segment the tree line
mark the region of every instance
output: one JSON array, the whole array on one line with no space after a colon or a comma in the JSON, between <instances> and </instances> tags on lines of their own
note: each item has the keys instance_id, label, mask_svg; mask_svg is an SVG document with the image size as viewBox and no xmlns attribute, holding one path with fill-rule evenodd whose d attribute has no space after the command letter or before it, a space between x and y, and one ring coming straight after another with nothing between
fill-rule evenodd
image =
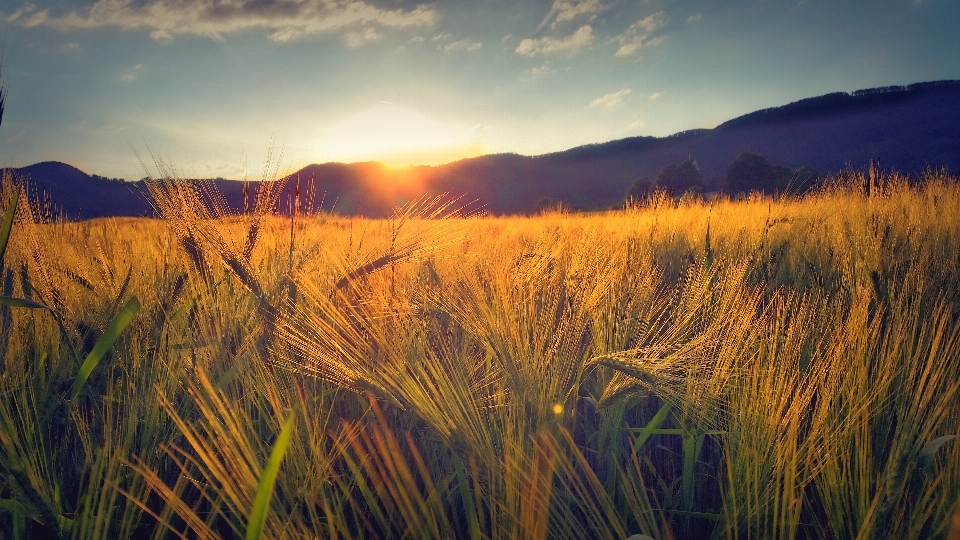
<instances>
[{"instance_id":1,"label":"tree line","mask_svg":"<svg viewBox=\"0 0 960 540\"><path fill-rule=\"evenodd\" d=\"M773 164L764 156L749 152L741 152L727 169L726 175L722 182L724 190L730 193L748 193L753 191L772 192L803 192L814 186L819 178L819 172L805 165L795 169ZM705 192L703 175L694 159L689 158L680 164L672 163L662 168L655 179L642 175L633 181L626 194L627 199L639 200L648 196L654 191L661 190L678 195L689 192Z\"/></svg>"}]
</instances>

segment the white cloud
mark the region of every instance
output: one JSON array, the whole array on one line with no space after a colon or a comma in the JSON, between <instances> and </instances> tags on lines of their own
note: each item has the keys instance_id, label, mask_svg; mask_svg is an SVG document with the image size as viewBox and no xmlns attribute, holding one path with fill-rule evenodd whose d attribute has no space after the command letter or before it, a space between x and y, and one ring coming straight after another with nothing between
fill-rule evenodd
<instances>
[{"instance_id":1,"label":"white cloud","mask_svg":"<svg viewBox=\"0 0 960 540\"><path fill-rule=\"evenodd\" d=\"M135 3L131 0L99 0L87 10L70 12L60 16L51 16L48 10L38 11L30 1L7 17L8 21L24 27L45 26L63 30L88 29L113 26L124 30L146 30L154 40L171 40L176 34L190 34L206 36L220 40L224 34L251 29L265 30L272 41L285 42L306 35L339 29L355 24L376 23L382 26L397 28L428 26L436 22L438 15L433 6L421 5L409 10L391 10L378 8L361 0L151 0Z\"/></svg>"},{"instance_id":2,"label":"white cloud","mask_svg":"<svg viewBox=\"0 0 960 540\"><path fill-rule=\"evenodd\" d=\"M550 10L538 28L538 31L543 28L546 24L552 20L550 26L553 30L560 24L573 21L583 16L588 16L591 21L602 11L607 8L598 0L555 0Z\"/></svg>"},{"instance_id":3,"label":"white cloud","mask_svg":"<svg viewBox=\"0 0 960 540\"><path fill-rule=\"evenodd\" d=\"M136 80L142 70L142 64L138 64L130 70L120 76L120 80L124 82L130 82Z\"/></svg>"},{"instance_id":4,"label":"white cloud","mask_svg":"<svg viewBox=\"0 0 960 540\"><path fill-rule=\"evenodd\" d=\"M592 108L601 107L608 110L618 107L623 104L624 98L632 92L632 89L627 88L616 92L606 94L591 101L588 107Z\"/></svg>"},{"instance_id":5,"label":"white cloud","mask_svg":"<svg viewBox=\"0 0 960 540\"><path fill-rule=\"evenodd\" d=\"M14 11L13 13L6 17L6 21L18 24L27 27L35 26L43 24L48 18L48 10L38 11L36 5L32 2L28 1L20 8Z\"/></svg>"},{"instance_id":6,"label":"white cloud","mask_svg":"<svg viewBox=\"0 0 960 540\"><path fill-rule=\"evenodd\" d=\"M150 37L156 41L164 42L168 43L173 41L173 35L167 30L159 29L151 32ZM276 41L280 41L280 39L275 39Z\"/></svg>"},{"instance_id":7,"label":"white cloud","mask_svg":"<svg viewBox=\"0 0 960 540\"><path fill-rule=\"evenodd\" d=\"M560 53L564 52L572 54L591 44L593 40L593 28L589 25L583 25L573 34L565 38L561 38L543 37L534 39L530 38L523 39L515 50L515 53L526 56L534 56L544 54Z\"/></svg>"},{"instance_id":8,"label":"white cloud","mask_svg":"<svg viewBox=\"0 0 960 540\"><path fill-rule=\"evenodd\" d=\"M702 13L697 13L688 17L686 22L689 23L694 23L699 22L702 18Z\"/></svg>"},{"instance_id":9,"label":"white cloud","mask_svg":"<svg viewBox=\"0 0 960 540\"><path fill-rule=\"evenodd\" d=\"M31 13L36 10L36 6L31 2L26 2L22 7L17 9L11 14L5 17L7 22L13 22L19 19L23 16Z\"/></svg>"},{"instance_id":10,"label":"white cloud","mask_svg":"<svg viewBox=\"0 0 960 540\"><path fill-rule=\"evenodd\" d=\"M535 67L530 70L531 77L536 77L550 75L556 73L556 70L551 66L549 60L543 64L545 65L539 67Z\"/></svg>"},{"instance_id":11,"label":"white cloud","mask_svg":"<svg viewBox=\"0 0 960 540\"><path fill-rule=\"evenodd\" d=\"M658 99L662 96L662 92L656 92L652 94L647 98L651 101L654 101Z\"/></svg>"},{"instance_id":12,"label":"white cloud","mask_svg":"<svg viewBox=\"0 0 960 540\"><path fill-rule=\"evenodd\" d=\"M631 131L643 128L646 124L644 120L640 119L639 119L629 124L626 128L626 130Z\"/></svg>"},{"instance_id":13,"label":"white cloud","mask_svg":"<svg viewBox=\"0 0 960 540\"><path fill-rule=\"evenodd\" d=\"M663 36L651 37L652 34L663 27L666 23L667 18L664 11L659 11L633 24L622 34L616 38L621 46L614 55L618 57L630 56L634 54L643 47L651 47L656 46L663 42Z\"/></svg>"},{"instance_id":14,"label":"white cloud","mask_svg":"<svg viewBox=\"0 0 960 540\"><path fill-rule=\"evenodd\" d=\"M441 33L431 38L431 41L437 43L436 49L447 52L460 51L472 52L481 48L482 46L482 42L476 42L465 39L464 40L448 41L454 38L454 35L449 33Z\"/></svg>"},{"instance_id":15,"label":"white cloud","mask_svg":"<svg viewBox=\"0 0 960 540\"><path fill-rule=\"evenodd\" d=\"M366 27L359 31L352 31L345 34L344 38L346 43L349 48L357 48L366 43L380 40L383 36L372 27Z\"/></svg>"},{"instance_id":16,"label":"white cloud","mask_svg":"<svg viewBox=\"0 0 960 540\"><path fill-rule=\"evenodd\" d=\"M449 43L442 47L444 51L449 52L458 50L462 50L468 52L472 52L481 48L483 43L479 42L471 42L468 40L461 40Z\"/></svg>"},{"instance_id":17,"label":"white cloud","mask_svg":"<svg viewBox=\"0 0 960 540\"><path fill-rule=\"evenodd\" d=\"M637 28L641 30L645 33L651 33L663 27L666 22L666 16L664 11L660 11L638 21L631 26L631 29Z\"/></svg>"}]
</instances>

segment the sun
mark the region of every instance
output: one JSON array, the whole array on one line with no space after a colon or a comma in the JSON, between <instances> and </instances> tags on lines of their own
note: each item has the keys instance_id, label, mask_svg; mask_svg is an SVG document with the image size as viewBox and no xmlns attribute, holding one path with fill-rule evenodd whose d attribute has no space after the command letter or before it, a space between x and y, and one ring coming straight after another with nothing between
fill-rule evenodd
<instances>
[{"instance_id":1,"label":"sun","mask_svg":"<svg viewBox=\"0 0 960 540\"><path fill-rule=\"evenodd\" d=\"M412 165L436 165L483 154L483 147L470 130L443 123L418 111L392 104L382 104L374 108L350 116L330 127L319 146L324 160L345 162L378 161L394 167L402 167Z\"/></svg>"}]
</instances>

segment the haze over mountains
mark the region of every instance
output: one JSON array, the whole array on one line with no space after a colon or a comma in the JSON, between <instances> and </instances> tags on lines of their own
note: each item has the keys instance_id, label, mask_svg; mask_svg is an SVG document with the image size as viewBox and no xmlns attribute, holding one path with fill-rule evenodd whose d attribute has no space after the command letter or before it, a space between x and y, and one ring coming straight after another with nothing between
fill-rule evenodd
<instances>
[{"instance_id":1,"label":"haze over mountains","mask_svg":"<svg viewBox=\"0 0 960 540\"><path fill-rule=\"evenodd\" d=\"M537 156L510 154L487 155L438 166L394 169L378 163L330 163L310 165L289 176L287 182L299 180L303 189L312 181L319 198L324 193L328 209L334 200L339 214L385 216L396 205L426 193L447 193L477 202L494 214L526 213L534 210L544 197L572 208L593 209L621 206L628 188L639 175L654 178L664 166L691 158L698 164L707 190L723 189L726 169L742 151L761 154L774 164L794 168L807 165L827 176L850 167L863 170L875 161L883 169L911 173L942 166L955 173L960 170L960 81L939 81L906 86L833 93L743 115L711 129L692 130L665 137L634 137ZM45 190L69 218L151 215L139 182L126 182L94 177L64 163L44 162L14 170L29 180L36 194ZM242 206L242 182L218 179L217 185L236 209Z\"/></svg>"}]
</instances>

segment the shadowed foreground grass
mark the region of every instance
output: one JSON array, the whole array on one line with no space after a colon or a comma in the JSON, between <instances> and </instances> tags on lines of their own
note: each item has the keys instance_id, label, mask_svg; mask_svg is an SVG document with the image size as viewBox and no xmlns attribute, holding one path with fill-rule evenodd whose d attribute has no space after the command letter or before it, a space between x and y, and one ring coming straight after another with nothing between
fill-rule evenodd
<instances>
[{"instance_id":1,"label":"shadowed foreground grass","mask_svg":"<svg viewBox=\"0 0 960 540\"><path fill-rule=\"evenodd\" d=\"M637 533L656 538L947 538L960 496L960 370L960 186L952 179L930 172L919 184L901 178L849 175L805 198L654 202L650 205L597 215L551 214L533 218L471 218L441 200L424 200L381 222L324 215L273 216L277 187L265 183L251 213L230 216L210 190L167 179L151 184L161 220L111 219L38 225L25 199L18 206L2 268L2 295L50 308L30 308L8 301L0 310L0 533L3 537L144 538L240 538L259 525L262 538L622 539ZM277 475L265 515L254 512L264 470ZM119 337L93 367L82 371L80 362L111 332ZM116 328L135 296L140 306L127 327ZM9 209L15 186L6 178L1 203Z\"/></svg>"}]
</instances>

